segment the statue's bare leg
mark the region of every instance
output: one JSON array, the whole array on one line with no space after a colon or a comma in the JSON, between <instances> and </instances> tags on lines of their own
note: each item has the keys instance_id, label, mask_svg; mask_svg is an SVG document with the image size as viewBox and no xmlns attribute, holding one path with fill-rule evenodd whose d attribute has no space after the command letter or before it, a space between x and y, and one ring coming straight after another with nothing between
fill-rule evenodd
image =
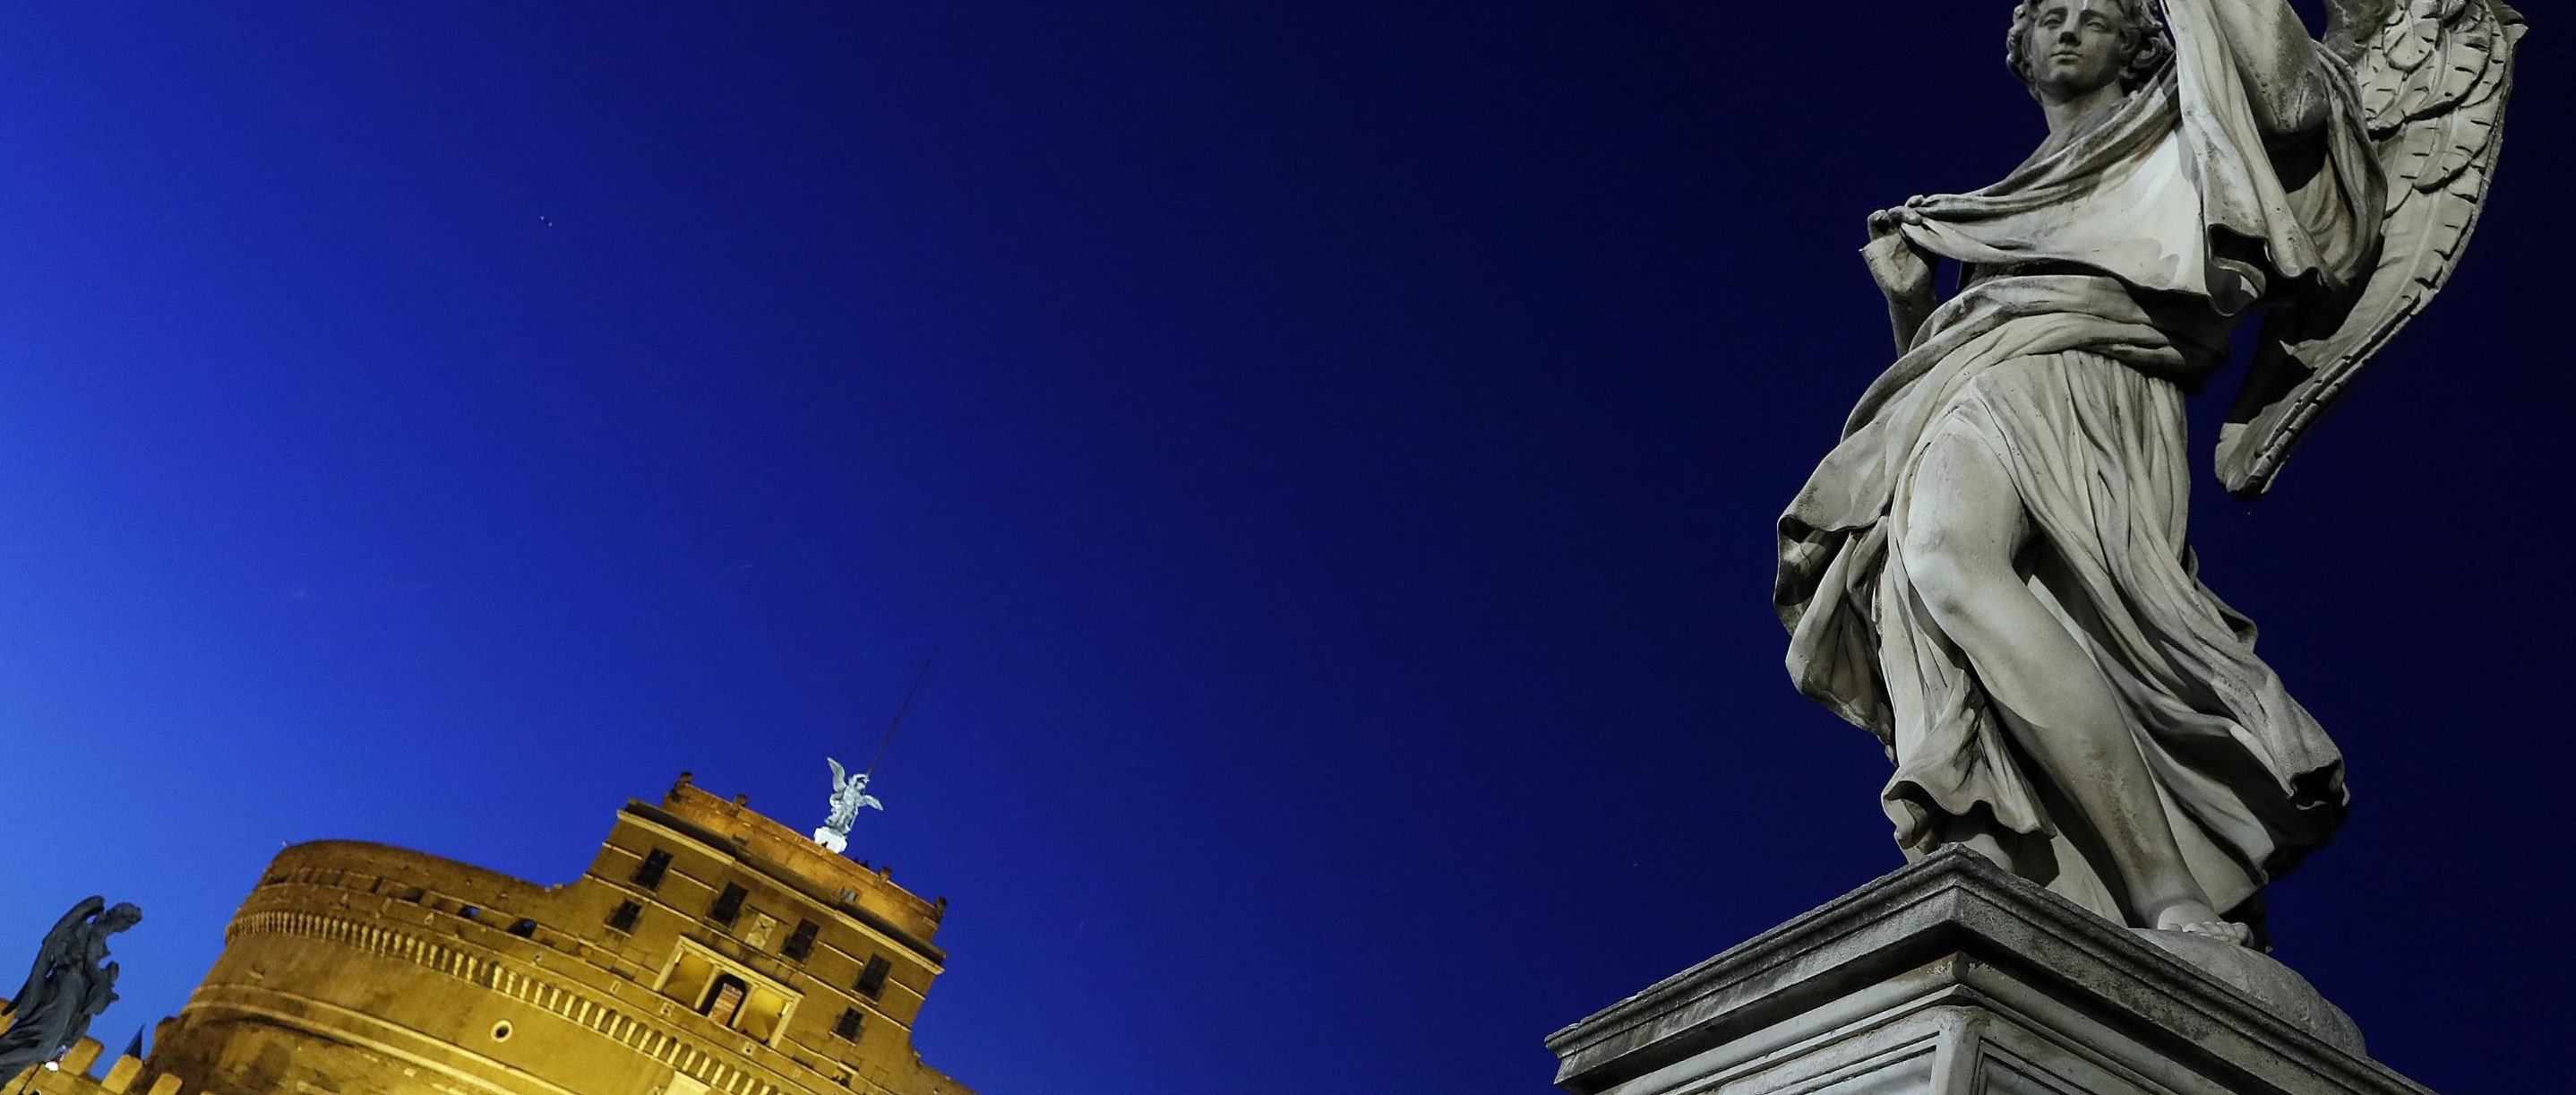
<instances>
[{"instance_id":1,"label":"statue's bare leg","mask_svg":"<svg viewBox=\"0 0 2576 1095\"><path fill-rule=\"evenodd\" d=\"M2015 562L2031 534L2031 524L2008 472L1981 441L1953 433L1932 440L1915 472L1901 546L1906 571L1932 618L1967 657L2014 739L2084 816L2107 845L2141 926L2215 935L2241 942L2244 929L2225 923L2190 873L2113 686L2078 642L2030 589Z\"/></svg>"}]
</instances>

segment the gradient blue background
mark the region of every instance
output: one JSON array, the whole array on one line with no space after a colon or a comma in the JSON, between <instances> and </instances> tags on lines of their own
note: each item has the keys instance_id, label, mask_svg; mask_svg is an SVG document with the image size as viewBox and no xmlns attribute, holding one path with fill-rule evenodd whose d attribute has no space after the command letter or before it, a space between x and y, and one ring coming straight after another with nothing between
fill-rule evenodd
<instances>
[{"instance_id":1,"label":"gradient blue background","mask_svg":"<svg viewBox=\"0 0 2576 1095\"><path fill-rule=\"evenodd\" d=\"M946 653L891 754L855 850L954 907L940 939L955 955L917 1034L926 1058L984 1092L1545 1091L1545 1033L1893 867L1876 744L1791 693L1768 603L1772 521L1888 353L1879 303L1854 254L1867 210L2000 177L2039 139L2038 111L2000 67L2007 3L1446 2L139 4L48 1L0 11L0 751L9 768L0 970L74 899L98 891L145 906L107 1041L175 1010L216 952L229 912L285 841L385 840L552 882L577 876L623 800L656 797L682 769L795 825L819 818L826 755L863 756L928 649ZM2357 808L2343 841L2275 891L2280 952L2358 1017L2386 1062L2448 1092L2557 1087L2576 943L2567 931L2570 384L2565 346L2570 22L2541 9L2491 217L2453 291L2390 353L2258 508L2199 491L2194 531L2214 585L2267 626L2265 651L2350 753Z\"/></svg>"}]
</instances>

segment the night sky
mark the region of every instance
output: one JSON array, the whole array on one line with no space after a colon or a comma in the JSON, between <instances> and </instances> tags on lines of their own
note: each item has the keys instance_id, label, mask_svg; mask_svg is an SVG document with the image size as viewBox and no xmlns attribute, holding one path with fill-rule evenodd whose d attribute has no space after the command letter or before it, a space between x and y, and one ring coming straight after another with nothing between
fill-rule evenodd
<instances>
[{"instance_id":1,"label":"night sky","mask_svg":"<svg viewBox=\"0 0 2576 1095\"><path fill-rule=\"evenodd\" d=\"M864 760L926 653L943 654L886 759L852 850L952 908L940 940L954 955L916 1034L926 1059L984 1093L1547 1091L1546 1033L1893 868L1877 743L1792 692L1769 599L1773 521L1890 353L1881 305L1856 256L1869 210L1999 179L2041 138L2040 113L2000 63L2009 3L1140 2L151 4L49 0L0 11L0 746L9 770L0 970L82 895L139 902L148 920L117 941L125 998L94 1030L113 1045L182 1004L268 856L311 838L383 840L553 883L577 877L627 798L656 799L680 771L801 828L821 820L828 755ZM2341 840L2272 892L2279 954L2357 1017L2382 1060L2443 1092L2548 1090L2564 1084L2569 839L2570 369L2562 346L2572 20L2539 3L2500 184L2463 272L2254 507L2220 497L2205 470L2223 393L2196 401L2194 536L2213 587L2265 626L2264 653L2348 753L2356 808Z\"/></svg>"}]
</instances>

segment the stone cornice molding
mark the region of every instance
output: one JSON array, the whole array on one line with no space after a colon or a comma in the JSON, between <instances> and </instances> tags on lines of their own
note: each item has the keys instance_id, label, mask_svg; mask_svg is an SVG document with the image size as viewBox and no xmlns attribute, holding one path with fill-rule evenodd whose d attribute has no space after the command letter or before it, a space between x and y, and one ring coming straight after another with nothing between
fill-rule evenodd
<instances>
[{"instance_id":1,"label":"stone cornice molding","mask_svg":"<svg viewBox=\"0 0 2576 1095\"><path fill-rule=\"evenodd\" d=\"M784 867L742 849L723 836L658 807L640 802L630 802L625 812L633 825L679 840L685 840L724 855L757 872L761 877L816 903L866 934L915 955L934 974L943 972L946 955L942 949L907 932L881 916L853 903Z\"/></svg>"},{"instance_id":2,"label":"stone cornice molding","mask_svg":"<svg viewBox=\"0 0 2576 1095\"><path fill-rule=\"evenodd\" d=\"M2024 983L2062 986L2101 1022L2155 1042L2171 1055L2264 1080L2294 1076L2324 1077L2352 1095L2427 1095L2426 1090L2374 1061L2337 1049L2249 996L2168 954L2128 930L2009 873L1973 852L1953 847L1880 879L1550 1035L1546 1044L1560 1059L1557 1086L1580 1095L1603 1091L1936 964L1947 965L1938 979L1977 990L1976 967L1988 967Z\"/></svg>"},{"instance_id":3,"label":"stone cornice molding","mask_svg":"<svg viewBox=\"0 0 2576 1095\"><path fill-rule=\"evenodd\" d=\"M588 1029L728 1095L804 1095L834 1081L818 1073L815 1083L799 1083L769 1068L749 1069L729 1063L725 1057L777 1056L800 1071L809 1071L784 1053L744 1036L742 1046L729 1048L590 993L515 969L504 959L470 953L460 947L355 919L297 910L248 912L234 922L235 936L288 936L320 940L421 967L467 982ZM659 1010L671 1002L656 993L648 1005Z\"/></svg>"}]
</instances>

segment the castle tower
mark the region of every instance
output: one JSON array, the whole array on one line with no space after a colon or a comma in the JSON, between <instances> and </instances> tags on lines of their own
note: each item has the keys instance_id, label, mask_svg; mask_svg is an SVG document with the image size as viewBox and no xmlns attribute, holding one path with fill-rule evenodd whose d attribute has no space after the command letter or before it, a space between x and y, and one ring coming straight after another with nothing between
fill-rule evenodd
<instances>
[{"instance_id":1,"label":"castle tower","mask_svg":"<svg viewBox=\"0 0 2576 1095\"><path fill-rule=\"evenodd\" d=\"M910 1029L946 956L931 942L945 908L898 888L887 875L832 853L743 805L696 789L685 776L658 805L630 801L586 874L552 888L408 850L336 840L299 845L279 854L228 928L226 950L178 1016L163 1023L148 1061L120 1064L115 1090L271 1095L323 1091L432 1095L972 1095L918 1059Z\"/></svg>"}]
</instances>

